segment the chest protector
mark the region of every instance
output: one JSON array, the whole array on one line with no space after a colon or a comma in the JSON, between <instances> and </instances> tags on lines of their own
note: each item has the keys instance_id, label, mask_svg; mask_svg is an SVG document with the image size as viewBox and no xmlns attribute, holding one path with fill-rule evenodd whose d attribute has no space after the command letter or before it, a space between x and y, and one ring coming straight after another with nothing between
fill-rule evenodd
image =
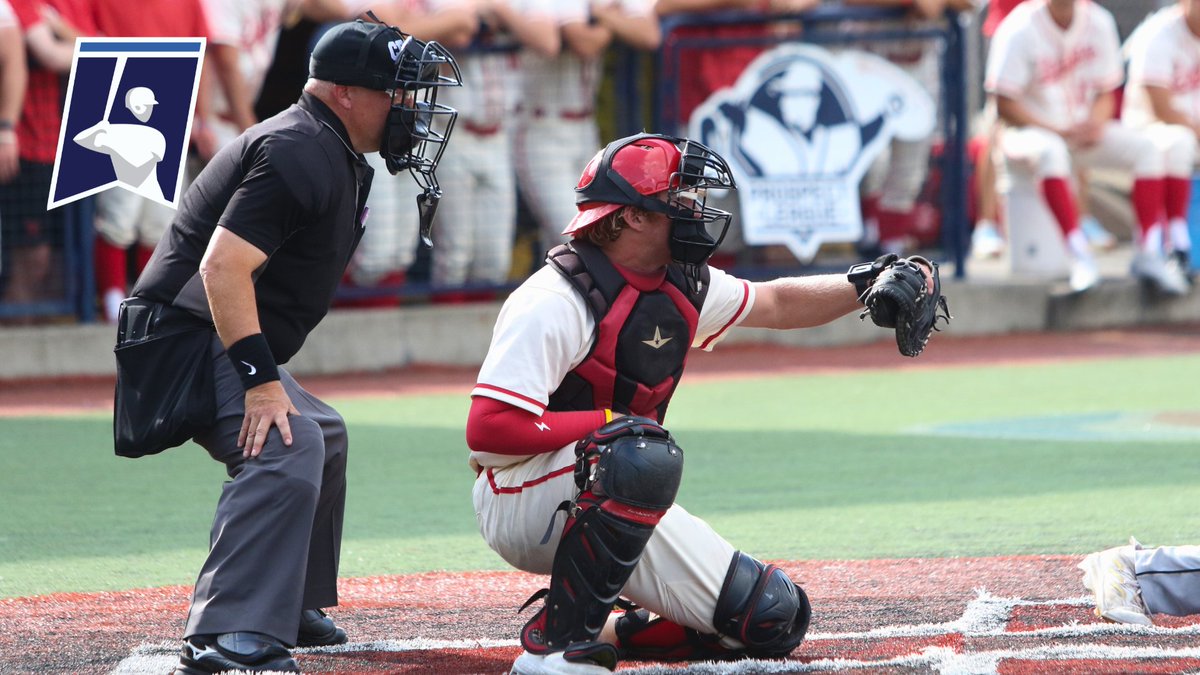
<instances>
[{"instance_id":1,"label":"chest protector","mask_svg":"<svg viewBox=\"0 0 1200 675\"><path fill-rule=\"evenodd\" d=\"M582 240L553 248L547 255L548 263L566 278L585 300L596 324L591 351L583 361L569 373L549 399L548 409L554 411L593 410L607 408L616 412L648 417L662 422L670 399L681 377L689 348L696 333L699 314L707 291L709 272L704 266L698 290L692 292L680 266L671 264L662 280L652 287L640 278L627 277L595 246Z\"/></svg>"}]
</instances>

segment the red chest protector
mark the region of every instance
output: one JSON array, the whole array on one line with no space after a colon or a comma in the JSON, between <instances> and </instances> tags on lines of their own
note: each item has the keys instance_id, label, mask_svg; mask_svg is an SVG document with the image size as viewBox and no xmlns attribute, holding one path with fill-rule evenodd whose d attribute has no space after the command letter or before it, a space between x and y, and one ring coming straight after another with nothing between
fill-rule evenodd
<instances>
[{"instance_id":1,"label":"red chest protector","mask_svg":"<svg viewBox=\"0 0 1200 675\"><path fill-rule=\"evenodd\" d=\"M585 300L594 318L596 326L591 352L581 363L564 377L563 381L549 399L548 411L593 410L607 408L619 413L643 416L662 422L671 396L682 375L688 351L696 332L699 315L707 290L709 276L707 266L703 270L698 292L691 290L681 269L671 264L661 278L650 280L619 269L596 247L583 240L552 248L547 257L548 263L566 278Z\"/></svg>"}]
</instances>

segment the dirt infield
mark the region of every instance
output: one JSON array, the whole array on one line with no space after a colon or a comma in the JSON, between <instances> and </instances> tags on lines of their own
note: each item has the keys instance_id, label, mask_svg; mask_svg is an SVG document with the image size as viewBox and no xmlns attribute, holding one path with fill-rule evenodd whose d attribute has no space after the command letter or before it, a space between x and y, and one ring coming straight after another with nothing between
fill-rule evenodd
<instances>
[{"instance_id":1,"label":"dirt infield","mask_svg":"<svg viewBox=\"0 0 1200 675\"><path fill-rule=\"evenodd\" d=\"M781 672L946 673L1200 673L1200 618L1162 618L1154 628L1104 624L1093 616L1072 556L1030 557L778 562L807 590L815 607L808 640L787 661L681 665L622 663L621 673L777 673ZM519 615L516 608L546 580L517 572L478 573L342 579L342 604L332 612L352 637L348 646L297 651L300 667L310 673L502 673L520 651L514 638L531 610ZM189 588L171 587L92 594L65 594L0 600L0 673L168 673L176 661ZM902 359L889 341L862 346L804 349L767 346L731 346L691 356L688 380L885 368L942 368L986 362L1032 363L1126 355L1149 356L1200 352L1200 325L1140 329L969 338L938 335L921 359ZM330 377L300 378L310 390L322 397L410 395L469 391L477 369L422 366L397 371ZM84 380L5 383L0 388L0 416L111 410L112 379Z\"/></svg>"},{"instance_id":2,"label":"dirt infield","mask_svg":"<svg viewBox=\"0 0 1200 675\"><path fill-rule=\"evenodd\" d=\"M620 670L641 673L863 672L868 673L1193 673L1200 665L1200 620L1165 617L1153 628L1105 624L1092 617L1072 556L1032 556L1000 558L782 562L789 574L807 589L815 610L808 640L787 660L698 665L623 663ZM352 637L350 643L336 648L297 650L297 661L309 673L502 673L519 653L515 637L527 615L517 615L517 608L545 579L509 572L344 579L341 583L342 605L331 613ZM116 593L65 594L0 601L0 673L168 673L175 662L189 589L173 587Z\"/></svg>"}]
</instances>

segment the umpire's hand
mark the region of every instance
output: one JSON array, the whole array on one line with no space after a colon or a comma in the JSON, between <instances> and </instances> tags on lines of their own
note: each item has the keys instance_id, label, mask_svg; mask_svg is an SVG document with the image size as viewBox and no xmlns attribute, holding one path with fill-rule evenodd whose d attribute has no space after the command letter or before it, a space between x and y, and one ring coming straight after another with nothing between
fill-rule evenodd
<instances>
[{"instance_id":1,"label":"umpire's hand","mask_svg":"<svg viewBox=\"0 0 1200 675\"><path fill-rule=\"evenodd\" d=\"M272 426L278 427L280 434L285 445L290 446L293 441L287 414L299 414L298 410L293 406L281 383L277 380L253 387L245 392L245 414L236 447L243 448L243 458L254 458L260 454Z\"/></svg>"}]
</instances>

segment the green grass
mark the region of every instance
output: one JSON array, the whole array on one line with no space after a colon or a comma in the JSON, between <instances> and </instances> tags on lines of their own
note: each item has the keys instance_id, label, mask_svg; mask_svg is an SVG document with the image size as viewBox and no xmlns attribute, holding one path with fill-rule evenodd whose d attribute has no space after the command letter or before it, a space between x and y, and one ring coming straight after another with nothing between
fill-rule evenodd
<instances>
[{"instance_id":1,"label":"green grass","mask_svg":"<svg viewBox=\"0 0 1200 675\"><path fill-rule=\"evenodd\" d=\"M1149 543L1193 543L1200 524L1200 429L1183 427L1174 440L1140 424L1154 411L1200 411L1200 356L1041 365L887 371L723 382L684 382L672 405L667 424L687 453L685 477L678 502L709 522L738 547L768 559L818 559L1080 553L1117 544L1132 533ZM110 421L102 415L80 417L0 419L0 597L192 583L205 551L212 512L224 477L224 469L193 444L153 457L130 461L112 456ZM462 426L468 403L465 393L417 398L332 400L351 425L350 484L342 559L343 577L432 570L507 569L479 538L474 521ZM1091 415L1120 412L1125 416L1098 429L1122 431L1112 440L1017 439L985 434L954 435L945 429L978 423L993 431L1019 427L1029 418L1049 419L1067 435Z\"/></svg>"}]
</instances>

